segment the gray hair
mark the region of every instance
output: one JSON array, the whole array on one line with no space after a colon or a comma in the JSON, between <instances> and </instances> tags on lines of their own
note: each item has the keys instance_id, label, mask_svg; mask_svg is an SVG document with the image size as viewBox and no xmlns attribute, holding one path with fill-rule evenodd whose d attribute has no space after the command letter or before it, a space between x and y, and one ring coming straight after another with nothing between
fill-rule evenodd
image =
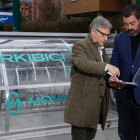
<instances>
[{"instance_id":1,"label":"gray hair","mask_svg":"<svg viewBox=\"0 0 140 140\"><path fill-rule=\"evenodd\" d=\"M110 28L111 30L112 26L112 25L108 20L101 16L99 16L95 18L91 23L89 28L89 32L91 32L91 30L93 27L96 31L96 29L99 30L100 28L101 27L106 28Z\"/></svg>"}]
</instances>

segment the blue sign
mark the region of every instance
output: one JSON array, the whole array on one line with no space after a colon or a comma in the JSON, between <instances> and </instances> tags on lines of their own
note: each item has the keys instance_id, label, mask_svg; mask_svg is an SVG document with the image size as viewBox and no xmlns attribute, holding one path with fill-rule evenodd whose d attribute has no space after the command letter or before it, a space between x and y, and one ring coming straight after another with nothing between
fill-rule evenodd
<instances>
[{"instance_id":1,"label":"blue sign","mask_svg":"<svg viewBox=\"0 0 140 140\"><path fill-rule=\"evenodd\" d=\"M10 54L1 54L0 57L0 63L4 63L5 59L6 60L13 63L13 62L16 63L14 62L19 62L19 60L22 60L24 62L31 62L31 61L35 62L50 61L50 60L55 61L62 61L60 60L66 61L66 59L63 53L53 53L49 54L49 55L45 53L46 54L19 54L21 55L13 54L14 55ZM71 55L72 53L69 47L65 46L57 46L57 48L67 48L70 53ZM55 58L54 57L54 56L58 56L61 57L57 59ZM67 71L71 71L71 69L66 69ZM26 59L23 57L26 56Z\"/></svg>"},{"instance_id":2,"label":"blue sign","mask_svg":"<svg viewBox=\"0 0 140 140\"><path fill-rule=\"evenodd\" d=\"M12 24L13 22L13 17L11 16L4 16L0 15L0 24Z\"/></svg>"},{"instance_id":3,"label":"blue sign","mask_svg":"<svg viewBox=\"0 0 140 140\"><path fill-rule=\"evenodd\" d=\"M12 10L13 8L13 6L8 6L10 7L4 7L5 10Z\"/></svg>"},{"instance_id":4,"label":"blue sign","mask_svg":"<svg viewBox=\"0 0 140 140\"><path fill-rule=\"evenodd\" d=\"M11 12L4 10L0 10L0 24L12 24L13 23L13 19L12 12Z\"/></svg>"},{"instance_id":5,"label":"blue sign","mask_svg":"<svg viewBox=\"0 0 140 140\"><path fill-rule=\"evenodd\" d=\"M49 96L44 96L40 98L41 97L37 97L36 101L32 101L34 100L30 97L29 98L29 105L34 104L32 105L36 105L38 103L39 105L41 100L41 103L46 104L50 103L52 99L56 104L56 102L60 102L66 100L66 96L63 94L61 95L57 95L59 96L55 99L53 95ZM10 98L12 94L15 94L18 98L19 96L17 92L11 92L8 97L8 103L5 99L4 101L9 108L12 107L12 104L14 104L13 107L15 107L17 104L17 111L13 112L12 112L10 108L9 111L11 114L15 114L18 113L20 105L23 106L24 106L24 105L19 98L15 100L16 99L12 99L11 103L10 100ZM47 102L42 99L45 99L46 98L49 99Z\"/></svg>"}]
</instances>

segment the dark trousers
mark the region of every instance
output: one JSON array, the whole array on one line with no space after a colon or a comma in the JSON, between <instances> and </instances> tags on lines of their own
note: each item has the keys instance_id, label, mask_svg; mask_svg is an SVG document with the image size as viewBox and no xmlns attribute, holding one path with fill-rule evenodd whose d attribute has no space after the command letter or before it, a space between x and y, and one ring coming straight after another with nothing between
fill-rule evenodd
<instances>
[{"instance_id":1,"label":"dark trousers","mask_svg":"<svg viewBox=\"0 0 140 140\"><path fill-rule=\"evenodd\" d=\"M119 117L118 122L118 132L121 140L136 140L136 136L137 138L137 140L140 140L140 106L136 104L133 100L128 100L126 99L124 103L117 102L117 106L118 116Z\"/></svg>"},{"instance_id":2,"label":"dark trousers","mask_svg":"<svg viewBox=\"0 0 140 140\"><path fill-rule=\"evenodd\" d=\"M72 125L71 130L72 140L92 140L95 136L97 129L83 127L79 127L75 126Z\"/></svg>"}]
</instances>

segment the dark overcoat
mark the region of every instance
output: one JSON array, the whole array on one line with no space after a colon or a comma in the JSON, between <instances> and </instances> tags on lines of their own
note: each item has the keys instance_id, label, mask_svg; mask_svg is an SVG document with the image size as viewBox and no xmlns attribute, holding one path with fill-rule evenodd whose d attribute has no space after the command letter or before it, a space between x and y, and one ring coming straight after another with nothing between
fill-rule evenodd
<instances>
[{"instance_id":1,"label":"dark overcoat","mask_svg":"<svg viewBox=\"0 0 140 140\"><path fill-rule=\"evenodd\" d=\"M103 50L103 56L104 62L101 62L101 58L98 49L98 42L93 42L89 35L82 41L76 42L72 48L71 72L71 85L68 93L67 96L65 107L64 116L64 122L80 127L98 128L97 127L98 123L102 125L102 129L104 129L106 119L108 110L109 100L109 95L110 91L108 87L107 88L106 83L105 74L106 76L105 67L108 62L109 64L109 60L107 55L104 49Z\"/></svg>"},{"instance_id":2,"label":"dark overcoat","mask_svg":"<svg viewBox=\"0 0 140 140\"><path fill-rule=\"evenodd\" d=\"M133 78L134 76L139 68L140 68L140 43L137 50L135 56L134 60L132 60L131 40L131 36L127 35L127 32L125 31L115 36L113 47L112 57L110 61L111 65L113 65L119 68L120 72L120 76L119 79L120 79L127 82L129 81L129 77L131 73ZM126 96L128 92L128 90L127 88L123 88L123 89L117 91L115 94L116 101L123 102L125 102ZM140 78L139 76L135 82L138 84L138 87L134 87L133 89L135 101L140 105L140 84L139 80Z\"/></svg>"}]
</instances>

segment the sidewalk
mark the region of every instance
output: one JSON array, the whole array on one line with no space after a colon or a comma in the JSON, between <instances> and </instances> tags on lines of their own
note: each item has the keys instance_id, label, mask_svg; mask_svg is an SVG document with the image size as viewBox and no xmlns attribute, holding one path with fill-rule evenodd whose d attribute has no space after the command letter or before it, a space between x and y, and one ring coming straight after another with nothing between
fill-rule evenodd
<instances>
[{"instance_id":1,"label":"sidewalk","mask_svg":"<svg viewBox=\"0 0 140 140\"><path fill-rule=\"evenodd\" d=\"M35 113L23 114L15 115L11 115L10 118L10 131L8 132L12 132L13 131L18 133L7 135L9 133L4 133L6 134L2 136L1 134L5 132L4 131L5 123L4 125L5 120L5 116L0 116L0 128L1 132L0 136L0 140L42 140L71 140L71 136L70 134L71 128L69 127L65 128L61 128L46 130L46 129L39 131L32 132L30 131L34 128L39 128L47 126L53 126L60 124L65 125L65 123L63 121L63 117L64 111L63 110L59 111L45 112ZM119 137L117 133L117 127L116 129L117 123L118 122L114 122L110 125L112 126L108 129L105 129L105 131L102 131L99 126L95 140L119 140ZM109 113L108 115L108 119L113 118L117 118L117 116L113 114ZM110 128L114 126L116 128ZM23 131L21 132L19 134L19 131Z\"/></svg>"}]
</instances>

